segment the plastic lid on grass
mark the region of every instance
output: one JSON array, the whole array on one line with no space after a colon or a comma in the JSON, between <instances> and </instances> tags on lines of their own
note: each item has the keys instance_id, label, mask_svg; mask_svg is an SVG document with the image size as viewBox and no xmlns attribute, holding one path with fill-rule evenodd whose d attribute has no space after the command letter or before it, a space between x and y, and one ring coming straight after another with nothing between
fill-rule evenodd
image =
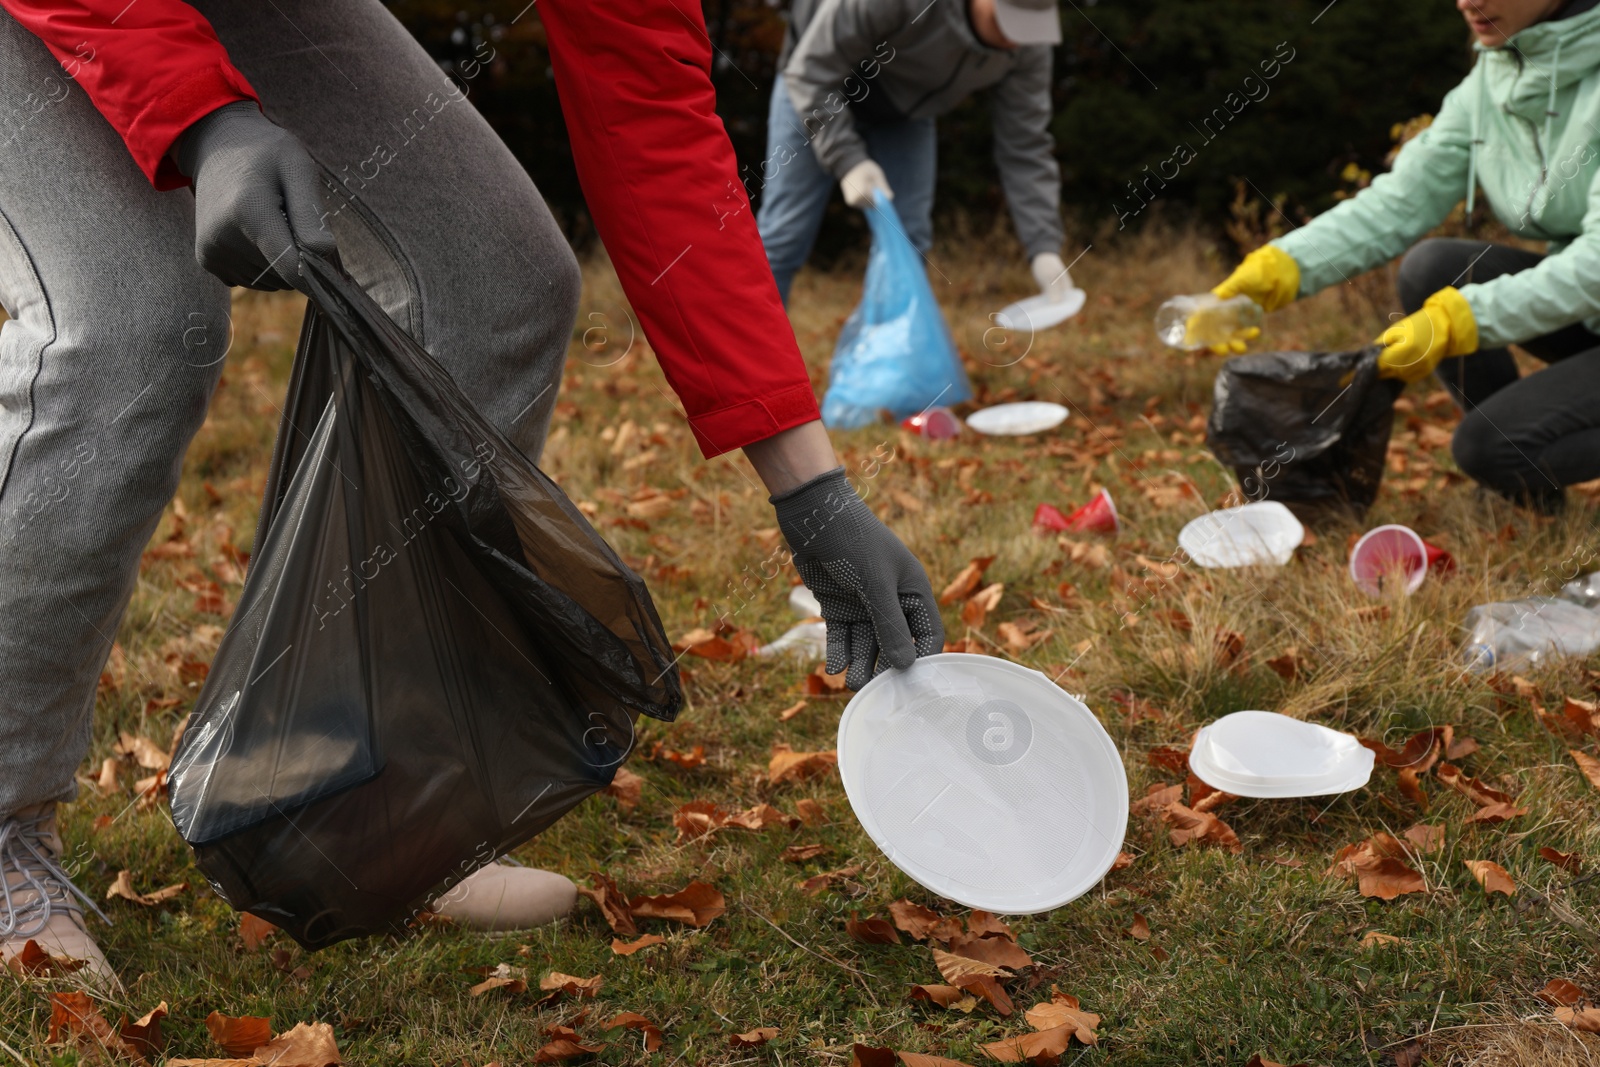
<instances>
[{"instance_id":1,"label":"plastic lid on grass","mask_svg":"<svg viewBox=\"0 0 1600 1067\"><path fill-rule=\"evenodd\" d=\"M1365 786L1371 775L1376 756L1352 735L1271 712L1247 709L1223 717L1198 731L1189 758L1190 770L1209 786L1240 796L1262 798L1310 797L1345 792Z\"/></svg>"},{"instance_id":2,"label":"plastic lid on grass","mask_svg":"<svg viewBox=\"0 0 1600 1067\"><path fill-rule=\"evenodd\" d=\"M1067 291L1061 300L1051 300L1047 294L1038 294L1010 304L996 314L993 321L1000 328L1032 332L1053 327L1074 316L1081 310L1086 301L1086 293L1080 289L1074 288Z\"/></svg>"},{"instance_id":3,"label":"plastic lid on grass","mask_svg":"<svg viewBox=\"0 0 1600 1067\"><path fill-rule=\"evenodd\" d=\"M973 430L988 435L1024 435L1038 433L1052 429L1065 421L1069 414L1067 407L1052 402L1032 401L1001 404L975 411L966 418L966 425Z\"/></svg>"},{"instance_id":4,"label":"plastic lid on grass","mask_svg":"<svg viewBox=\"0 0 1600 1067\"><path fill-rule=\"evenodd\" d=\"M1282 565L1287 563L1306 535L1304 527L1287 507L1275 501L1265 501L1210 512L1191 521L1179 532L1179 546L1200 566L1226 568L1265 564Z\"/></svg>"},{"instance_id":5,"label":"plastic lid on grass","mask_svg":"<svg viewBox=\"0 0 1600 1067\"><path fill-rule=\"evenodd\" d=\"M838 736L839 769L850 804L870 838L898 868L930 891L965 905L1002 914L1031 914L1056 908L1092 889L1109 870L1121 848L1128 818L1128 788L1119 752L1092 712L1041 674L1007 661L972 654L939 654L918 659L912 667L880 674L855 695L841 715Z\"/></svg>"}]
</instances>

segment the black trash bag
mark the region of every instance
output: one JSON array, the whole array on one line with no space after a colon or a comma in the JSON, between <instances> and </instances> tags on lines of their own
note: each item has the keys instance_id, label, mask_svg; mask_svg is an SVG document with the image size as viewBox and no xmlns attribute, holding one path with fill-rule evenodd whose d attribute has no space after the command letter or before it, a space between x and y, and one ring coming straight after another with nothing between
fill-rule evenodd
<instances>
[{"instance_id":1,"label":"black trash bag","mask_svg":"<svg viewBox=\"0 0 1600 1067\"><path fill-rule=\"evenodd\" d=\"M1378 379L1376 363L1379 347L1345 352L1281 352L1243 355L1227 360L1214 382L1214 406L1207 424L1207 445L1220 461L1233 468L1247 500L1279 500L1303 518L1316 519L1336 512L1360 519L1375 499L1382 477L1393 420L1393 405L1404 385L1397 381Z\"/></svg>"},{"instance_id":2,"label":"black trash bag","mask_svg":"<svg viewBox=\"0 0 1600 1067\"><path fill-rule=\"evenodd\" d=\"M173 820L217 892L229 903L280 926L307 948L403 926L416 908L493 857L537 834L583 799L606 786L632 747L636 714L671 720L683 700L672 651L642 580L626 567L555 484L479 413L442 368L334 264L305 257L311 297L273 456L248 579L173 762L169 782Z\"/></svg>"}]
</instances>

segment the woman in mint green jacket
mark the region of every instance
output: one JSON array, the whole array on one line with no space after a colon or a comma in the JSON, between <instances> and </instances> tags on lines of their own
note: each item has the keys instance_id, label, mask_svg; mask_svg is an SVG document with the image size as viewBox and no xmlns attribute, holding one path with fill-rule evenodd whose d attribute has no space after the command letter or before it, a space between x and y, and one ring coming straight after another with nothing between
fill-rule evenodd
<instances>
[{"instance_id":1,"label":"woman in mint green jacket","mask_svg":"<svg viewBox=\"0 0 1600 1067\"><path fill-rule=\"evenodd\" d=\"M1401 149L1392 169L1354 197L1250 255L1215 291L1219 296L1247 295L1269 311L1407 253L1399 269L1399 297L1408 314L1381 335L1380 374L1413 383L1436 371L1465 413L1452 445L1458 465L1479 483L1545 511L1561 506L1565 486L1600 476L1600 93L1600 0L1455 0L1476 40L1477 61L1468 76L1446 96L1434 123ZM1518 236L1549 242L1545 256L1479 240L1421 240L1464 198L1470 213L1479 186L1499 220ZM1514 342L1552 366L1522 379L1506 345Z\"/></svg>"}]
</instances>

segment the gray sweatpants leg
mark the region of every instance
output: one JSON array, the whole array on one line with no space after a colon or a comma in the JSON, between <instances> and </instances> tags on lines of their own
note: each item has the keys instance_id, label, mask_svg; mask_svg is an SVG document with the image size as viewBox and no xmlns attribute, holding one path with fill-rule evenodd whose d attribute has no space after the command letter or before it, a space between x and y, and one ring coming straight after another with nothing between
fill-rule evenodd
<instances>
[{"instance_id":1,"label":"gray sweatpants leg","mask_svg":"<svg viewBox=\"0 0 1600 1067\"><path fill-rule=\"evenodd\" d=\"M0 302L11 317L0 330L0 813L74 794L74 772L87 752L96 682L135 582L141 552L175 489L185 448L199 427L222 366L209 356L228 336L228 290L195 265L192 201L188 191L153 192L114 132L38 41L0 11L0 99L14 110L0 119ZM470 85L452 84L377 0L283 0L267 5L197 2L277 123L297 134L330 175L326 207L346 265L390 313L445 364L474 401L534 457L544 439L576 310L578 266L532 182L469 103Z\"/></svg>"}]
</instances>

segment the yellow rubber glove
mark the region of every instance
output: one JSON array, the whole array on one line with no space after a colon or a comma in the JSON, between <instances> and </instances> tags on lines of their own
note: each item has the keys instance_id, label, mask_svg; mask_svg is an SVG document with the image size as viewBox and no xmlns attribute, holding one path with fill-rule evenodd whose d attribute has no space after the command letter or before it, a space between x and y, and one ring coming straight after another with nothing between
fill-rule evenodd
<instances>
[{"instance_id":1,"label":"yellow rubber glove","mask_svg":"<svg viewBox=\"0 0 1600 1067\"><path fill-rule=\"evenodd\" d=\"M1299 295L1300 270L1296 261L1286 252L1274 245L1266 244L1249 253L1232 274L1212 290L1212 294L1224 300L1241 294L1247 296L1267 312L1273 312L1293 302Z\"/></svg>"},{"instance_id":2,"label":"yellow rubber glove","mask_svg":"<svg viewBox=\"0 0 1600 1067\"><path fill-rule=\"evenodd\" d=\"M1457 288L1447 287L1428 297L1421 310L1404 318L1383 332L1376 341L1385 347L1378 357L1379 377L1399 379L1408 384L1418 382L1431 374L1443 358L1464 356L1478 349L1478 330L1470 307Z\"/></svg>"}]
</instances>

